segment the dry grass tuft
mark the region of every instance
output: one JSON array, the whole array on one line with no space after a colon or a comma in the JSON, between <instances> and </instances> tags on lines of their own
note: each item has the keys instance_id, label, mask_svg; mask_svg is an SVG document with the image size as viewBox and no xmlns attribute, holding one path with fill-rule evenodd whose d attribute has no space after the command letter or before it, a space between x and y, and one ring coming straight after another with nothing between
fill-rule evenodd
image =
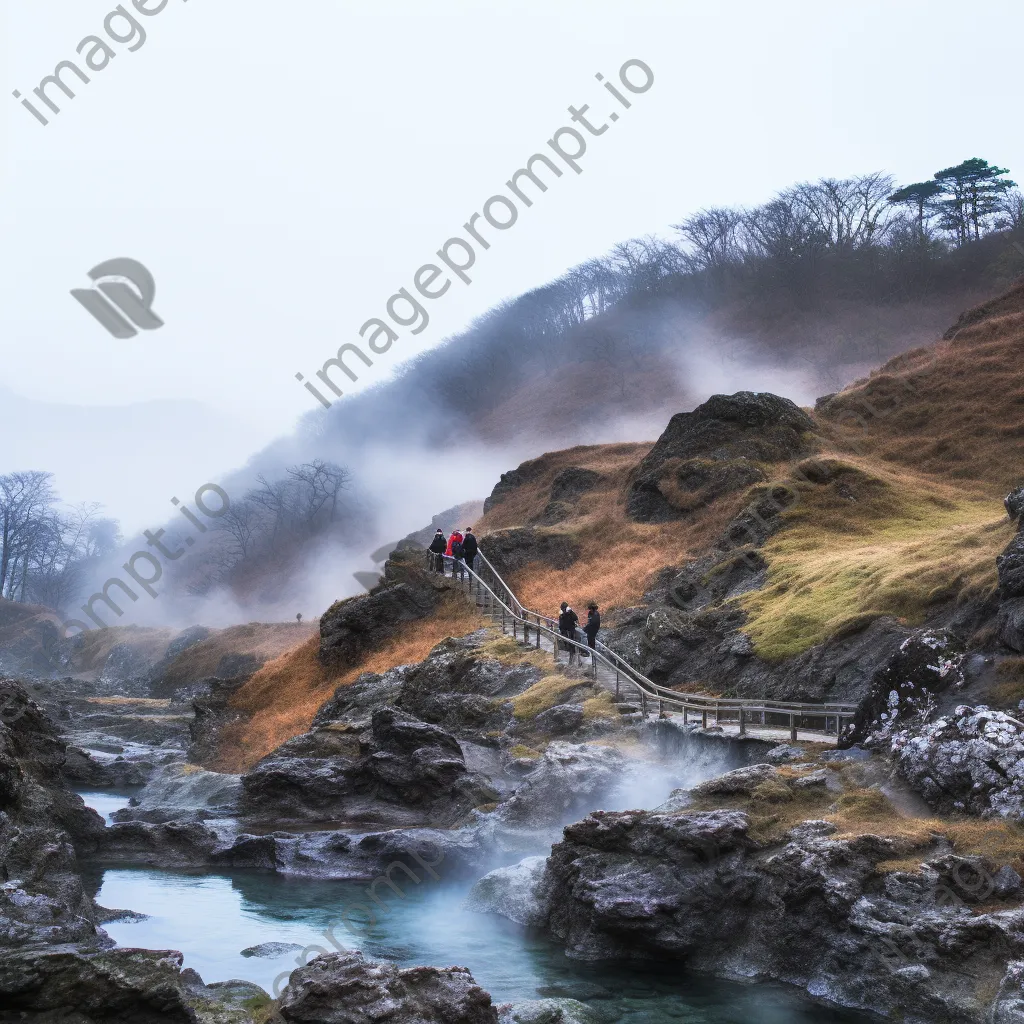
<instances>
[{"instance_id":1,"label":"dry grass tuft","mask_svg":"<svg viewBox=\"0 0 1024 1024\"><path fill-rule=\"evenodd\" d=\"M550 708L565 702L563 698L570 692L588 684L587 680L569 677L555 671L540 680L524 692L512 698L515 719L519 720L530 719Z\"/></svg>"},{"instance_id":2,"label":"dry grass tuft","mask_svg":"<svg viewBox=\"0 0 1024 1024\"><path fill-rule=\"evenodd\" d=\"M85 702L103 706L120 705L151 709L155 710L168 708L172 702L168 699L140 698L110 696L106 697L88 697Z\"/></svg>"},{"instance_id":3,"label":"dry grass tuft","mask_svg":"<svg viewBox=\"0 0 1024 1024\"><path fill-rule=\"evenodd\" d=\"M338 687L350 684L363 672L382 673L397 666L422 661L436 645L448 637L466 635L485 624L473 608L461 598L454 597L442 605L433 616L398 627L392 639L380 649L342 672L326 670L319 660L319 635L313 636L299 647L267 663L233 695L231 706L245 713L246 719L225 728L220 737L219 754L212 768L221 771L240 772L246 770L285 741L308 730L315 714Z\"/></svg>"},{"instance_id":4,"label":"dry grass tuft","mask_svg":"<svg viewBox=\"0 0 1024 1024\"><path fill-rule=\"evenodd\" d=\"M995 557L1009 541L1013 528L990 495L860 461L825 485L790 483L801 499L782 515L786 527L767 541L761 551L769 566L766 586L739 599L750 618L747 627L759 655L772 661L790 657L828 639L848 632L886 614L912 626L922 623L940 602L986 597L996 585Z\"/></svg>"}]
</instances>

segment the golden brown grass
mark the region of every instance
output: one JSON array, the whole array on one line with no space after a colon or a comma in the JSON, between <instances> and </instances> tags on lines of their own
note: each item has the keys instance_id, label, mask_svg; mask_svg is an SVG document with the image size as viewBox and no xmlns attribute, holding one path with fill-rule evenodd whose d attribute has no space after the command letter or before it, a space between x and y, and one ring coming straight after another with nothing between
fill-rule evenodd
<instances>
[{"instance_id":1,"label":"golden brown grass","mask_svg":"<svg viewBox=\"0 0 1024 1024\"><path fill-rule=\"evenodd\" d=\"M298 647L265 664L233 695L231 706L245 713L248 718L222 730L218 758L212 766L220 771L243 772L285 741L308 730L317 711L339 686L349 685L363 672L381 673L398 666L423 660L434 646L448 637L466 635L484 624L474 609L461 598L453 597L440 606L436 615L399 626L390 641L360 661L339 672L326 670L318 658L319 636L312 636Z\"/></svg>"},{"instance_id":2,"label":"golden brown grass","mask_svg":"<svg viewBox=\"0 0 1024 1024\"><path fill-rule=\"evenodd\" d=\"M746 627L760 656L772 660L789 657L878 616L890 615L909 625L920 625L940 602L986 596L997 585L995 558L1009 540L1013 529L992 495L895 470L876 460L846 459L836 477L826 484L788 481L801 500L782 514L786 527L767 541L761 551L769 566L766 586L739 599L750 617Z\"/></svg>"},{"instance_id":3,"label":"golden brown grass","mask_svg":"<svg viewBox=\"0 0 1024 1024\"><path fill-rule=\"evenodd\" d=\"M718 534L743 503L742 494L715 501L689 520L663 524L636 524L625 515L625 489L629 474L650 450L650 443L577 447L539 457L540 472L536 480L512 491L505 501L493 507L480 523L479 534L528 524L541 514L548 500L553 479L562 469L573 466L594 470L606 478L602 484L579 499L572 519L549 530L571 536L579 546L579 557L571 567L561 571L539 562L530 564L508 581L525 606L553 615L562 600L568 600L579 612L592 599L605 610L637 603L649 586L653 575L667 565L681 563L694 556Z\"/></svg>"},{"instance_id":4,"label":"golden brown grass","mask_svg":"<svg viewBox=\"0 0 1024 1024\"><path fill-rule=\"evenodd\" d=\"M938 840L947 839L957 854L964 856L984 856L999 865L1008 864L1024 874L1024 825L1003 819L984 820L957 816L918 818L901 815L880 789L858 785L855 774L840 772L845 788L839 795L820 787L797 789L788 784L801 773L780 769L780 776L757 786L750 796L698 796L685 811L730 808L744 811L750 818L752 838L767 844L780 842L788 830L805 820L818 819L832 822L839 829L831 838L835 841L850 840L862 835L875 835L895 841L899 857L878 862L875 869L880 875L894 871L918 871L922 861L932 854Z\"/></svg>"},{"instance_id":5,"label":"golden brown grass","mask_svg":"<svg viewBox=\"0 0 1024 1024\"><path fill-rule=\"evenodd\" d=\"M318 634L318 627L315 622L307 623L251 623L234 626L213 632L210 636L185 650L173 660L161 677L161 688L165 691L215 675L223 656L239 654L254 656L262 661L270 661L295 648L310 637Z\"/></svg>"},{"instance_id":6,"label":"golden brown grass","mask_svg":"<svg viewBox=\"0 0 1024 1024\"><path fill-rule=\"evenodd\" d=\"M1024 282L1004 295L965 315L970 322L953 332L953 338L926 349L918 349L890 360L866 380L846 389L830 404L845 415L828 428L839 446L946 480L977 481L1001 495L1020 483L1019 469L1024 432L1024 376L1020 368L1020 354L1024 337Z\"/></svg>"},{"instance_id":7,"label":"golden brown grass","mask_svg":"<svg viewBox=\"0 0 1024 1024\"><path fill-rule=\"evenodd\" d=\"M1024 658L1018 657L1008 657L997 666L996 673L998 681L989 688L987 695L987 702L991 705L1016 708L1019 702L1024 699Z\"/></svg>"}]
</instances>

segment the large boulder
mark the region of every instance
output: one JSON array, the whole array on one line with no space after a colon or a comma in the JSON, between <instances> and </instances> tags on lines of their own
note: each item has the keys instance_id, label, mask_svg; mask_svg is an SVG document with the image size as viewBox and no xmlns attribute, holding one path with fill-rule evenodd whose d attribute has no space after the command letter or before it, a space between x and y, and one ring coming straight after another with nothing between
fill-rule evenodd
<instances>
[{"instance_id":1,"label":"large boulder","mask_svg":"<svg viewBox=\"0 0 1024 1024\"><path fill-rule=\"evenodd\" d=\"M367 1024L373 1022L392 1024L497 1024L497 1015L489 994L477 985L468 969L461 967L419 967L400 969L393 963L369 960L356 950L318 956L306 966L293 972L277 1006L281 1017L290 1024Z\"/></svg>"},{"instance_id":2,"label":"large boulder","mask_svg":"<svg viewBox=\"0 0 1024 1024\"><path fill-rule=\"evenodd\" d=\"M958 874L970 882L983 862L941 854L923 862L917 872L880 873L879 863L907 855L904 841L871 834L839 836L836 824L806 820L771 843L751 837L748 817L737 810L665 813L644 811L598 812L566 828L542 872L524 867L512 898L507 884L485 878L476 888L474 909L519 914L527 907L531 922L544 925L575 959L663 959L720 976L774 979L799 986L834 1003L873 1011L890 1019L970 1022L1016 1020L1009 1012L1021 998L1019 961L1024 957L1024 910L1017 905L974 914L949 886Z\"/></svg>"},{"instance_id":3,"label":"large boulder","mask_svg":"<svg viewBox=\"0 0 1024 1024\"><path fill-rule=\"evenodd\" d=\"M807 435L814 430L814 422L791 401L768 393L739 392L731 396L715 395L691 412L677 414L632 475L627 498L627 513L638 522L664 522L684 516L725 494L741 490L765 478L757 463L789 460L809 450Z\"/></svg>"},{"instance_id":4,"label":"large boulder","mask_svg":"<svg viewBox=\"0 0 1024 1024\"><path fill-rule=\"evenodd\" d=\"M887 735L911 719L925 720L937 704L937 695L964 685L964 643L958 635L948 630L926 628L915 631L903 641L884 667L874 677L869 695L859 706L855 719L844 732L840 742L841 747L849 747L876 732Z\"/></svg>"},{"instance_id":5,"label":"large boulder","mask_svg":"<svg viewBox=\"0 0 1024 1024\"><path fill-rule=\"evenodd\" d=\"M934 808L946 811L1024 819L1024 728L1006 714L986 707L962 705L930 724L896 731L891 736L890 747L902 775Z\"/></svg>"},{"instance_id":6,"label":"large boulder","mask_svg":"<svg viewBox=\"0 0 1024 1024\"><path fill-rule=\"evenodd\" d=\"M368 730L360 732L344 725L337 729L330 724L290 740L262 760L242 778L245 810L254 814L313 820L356 819L371 822L383 821L400 825L452 825L476 806L493 801L496 795L484 778L468 770L459 742L446 730L420 720L393 707L383 706L373 712Z\"/></svg>"}]
</instances>

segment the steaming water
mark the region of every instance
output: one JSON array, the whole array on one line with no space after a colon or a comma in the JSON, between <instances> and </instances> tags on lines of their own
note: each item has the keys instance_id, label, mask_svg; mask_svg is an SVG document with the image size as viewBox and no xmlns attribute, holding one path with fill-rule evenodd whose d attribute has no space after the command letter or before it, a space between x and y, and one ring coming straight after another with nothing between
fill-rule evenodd
<instances>
[{"instance_id":1,"label":"steaming water","mask_svg":"<svg viewBox=\"0 0 1024 1024\"><path fill-rule=\"evenodd\" d=\"M133 791L109 789L101 791L76 790L77 794L82 797L86 805L104 817L107 824L111 824L113 812L127 806Z\"/></svg>"},{"instance_id":2,"label":"steaming water","mask_svg":"<svg viewBox=\"0 0 1024 1024\"><path fill-rule=\"evenodd\" d=\"M186 966L196 969L207 981L238 978L252 981L271 991L283 985L303 953L299 948L274 958L242 957L241 949L268 942L288 942L334 950L323 931L330 928L338 947L362 949L369 956L392 960L403 966L459 964L470 968L475 978L499 1002L558 996L579 998L596 1010L604 1021L655 1024L681 1021L721 1024L816 1024L826 1022L866 1022L868 1017L812 1006L797 993L768 985L744 986L688 975L675 966L644 964L618 967L569 961L551 941L502 919L464 911L460 906L469 886L426 881L419 885L400 880L404 900L383 887L381 893L391 909L374 924L366 924L368 915L354 909L365 900L366 884L285 878L268 872L199 874L141 869L106 871L97 899L103 906L135 909L151 916L145 921L107 924L106 929L120 945L184 951Z\"/></svg>"},{"instance_id":3,"label":"steaming water","mask_svg":"<svg viewBox=\"0 0 1024 1024\"><path fill-rule=\"evenodd\" d=\"M280 991L308 948L306 959L338 948L354 948L401 965L465 965L497 1003L551 997L578 998L597 1012L604 1024L666 1024L682 1020L699 1024L816 1024L839 1021L860 1024L872 1018L815 1006L793 990L766 984L740 985L685 973L676 965L641 963L620 966L572 961L544 936L497 917L464 911L461 905L471 884L424 880L417 884L396 873L403 899L382 885L377 895L391 908L371 921L365 907L367 883L292 878L265 871L207 872L140 869L106 869L96 900L105 907L135 910L149 916L144 921L112 922L105 929L122 946L182 950L186 966L196 969L207 982L238 978L254 982L271 992ZM604 807L652 806L664 800L671 788L726 770L720 751L703 751L680 776L678 759L673 767L638 764L601 803ZM87 803L106 815L127 804L127 793L82 793ZM298 947L274 957L242 956L242 950L269 942L291 943Z\"/></svg>"}]
</instances>

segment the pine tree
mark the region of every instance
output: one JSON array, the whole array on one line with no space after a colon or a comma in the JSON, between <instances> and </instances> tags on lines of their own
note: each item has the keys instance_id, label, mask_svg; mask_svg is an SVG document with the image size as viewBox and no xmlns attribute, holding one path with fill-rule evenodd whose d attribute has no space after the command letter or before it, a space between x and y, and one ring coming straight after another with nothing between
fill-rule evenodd
<instances>
[{"instance_id":1,"label":"pine tree","mask_svg":"<svg viewBox=\"0 0 1024 1024\"><path fill-rule=\"evenodd\" d=\"M974 238L980 239L983 221L999 211L1002 198L1016 184L1003 176L1009 173L1008 169L996 167L979 158L971 158L958 165L946 168L935 173L934 178L944 197L938 201L942 216L942 227L956 236L959 247L970 240L972 229Z\"/></svg>"}]
</instances>

